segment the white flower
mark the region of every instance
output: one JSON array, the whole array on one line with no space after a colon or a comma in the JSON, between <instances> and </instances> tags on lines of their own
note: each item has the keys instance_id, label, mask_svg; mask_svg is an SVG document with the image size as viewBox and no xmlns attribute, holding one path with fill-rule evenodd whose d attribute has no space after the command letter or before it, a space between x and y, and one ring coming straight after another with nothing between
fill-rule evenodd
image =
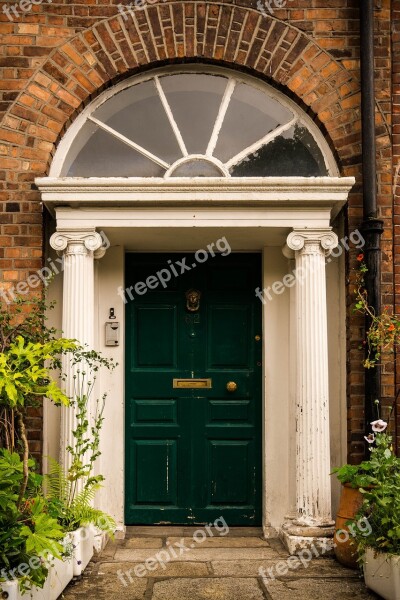
<instances>
[{"instance_id":1,"label":"white flower","mask_svg":"<svg viewBox=\"0 0 400 600\"><path fill-rule=\"evenodd\" d=\"M371 423L372 429L375 432L383 432L387 427L387 422L386 422L381 419L379 419Z\"/></svg>"},{"instance_id":2,"label":"white flower","mask_svg":"<svg viewBox=\"0 0 400 600\"><path fill-rule=\"evenodd\" d=\"M375 434L371 433L367 436L364 436L364 439L370 444L374 443L375 441Z\"/></svg>"}]
</instances>

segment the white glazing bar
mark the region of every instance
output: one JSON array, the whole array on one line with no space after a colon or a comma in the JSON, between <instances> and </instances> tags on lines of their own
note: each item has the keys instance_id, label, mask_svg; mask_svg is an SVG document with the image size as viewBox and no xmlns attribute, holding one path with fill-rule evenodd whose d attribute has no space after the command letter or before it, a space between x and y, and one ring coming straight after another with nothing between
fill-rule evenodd
<instances>
[{"instance_id":1,"label":"white glazing bar","mask_svg":"<svg viewBox=\"0 0 400 600\"><path fill-rule=\"evenodd\" d=\"M155 85L161 101L169 121L174 133L183 156L188 156L188 152L178 126L173 116L173 114L168 102L161 84L158 77L155 77L154 80Z\"/></svg>"},{"instance_id":2,"label":"white glazing bar","mask_svg":"<svg viewBox=\"0 0 400 600\"><path fill-rule=\"evenodd\" d=\"M257 141L242 151L225 163L226 168L230 169L231 167L240 162L247 156L251 154L257 150L262 146L270 142L282 133L286 131L292 127L298 120L297 116L292 119L292 120L285 124L280 126Z\"/></svg>"},{"instance_id":3,"label":"white glazing bar","mask_svg":"<svg viewBox=\"0 0 400 600\"><path fill-rule=\"evenodd\" d=\"M221 103L218 114L208 146L206 152L206 156L212 156L217 143L219 134L233 93L236 85L236 80L230 79L227 84Z\"/></svg>"},{"instance_id":4,"label":"white glazing bar","mask_svg":"<svg viewBox=\"0 0 400 600\"><path fill-rule=\"evenodd\" d=\"M130 147L134 149L141 154L167 170L170 166L170 165L144 148L118 132L104 123L92 116L88 116L88 119L97 125L102 129L114 137Z\"/></svg>"}]
</instances>

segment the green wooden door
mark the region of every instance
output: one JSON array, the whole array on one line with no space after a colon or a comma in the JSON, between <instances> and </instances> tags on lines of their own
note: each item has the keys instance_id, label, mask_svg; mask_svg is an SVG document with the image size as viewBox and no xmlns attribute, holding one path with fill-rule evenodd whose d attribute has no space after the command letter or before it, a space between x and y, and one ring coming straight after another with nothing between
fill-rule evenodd
<instances>
[{"instance_id":1,"label":"green wooden door","mask_svg":"<svg viewBox=\"0 0 400 600\"><path fill-rule=\"evenodd\" d=\"M253 291L260 285L261 257L255 254L231 254L227 256L218 255L177 277L172 277L168 284L155 286L154 279L147 280L155 289L145 291L138 285L139 295L131 291L133 298L126 305L126 524L190 524L211 522L222 515L230 525L259 525L261 521L261 305ZM126 258L126 284L129 288L182 259L180 255L128 254ZM209 379L211 388L173 387L174 380ZM200 308L194 312L188 311L185 293L190 289L201 291ZM185 255L188 266L196 264L193 255ZM227 382L237 383L236 391L227 391ZM193 385L191 381L179 383L174 385Z\"/></svg>"}]
</instances>

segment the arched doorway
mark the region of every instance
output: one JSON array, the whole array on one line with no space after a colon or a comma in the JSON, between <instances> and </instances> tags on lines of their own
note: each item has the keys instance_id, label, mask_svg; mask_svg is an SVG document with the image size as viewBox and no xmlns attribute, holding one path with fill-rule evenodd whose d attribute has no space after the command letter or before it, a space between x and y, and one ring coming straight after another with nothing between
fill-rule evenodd
<instances>
[{"instance_id":1,"label":"arched doorway","mask_svg":"<svg viewBox=\"0 0 400 600\"><path fill-rule=\"evenodd\" d=\"M103 93L84 110L67 132L56 153L49 178L37 180L45 203L56 216L57 230L52 239L52 247L65 253L65 278L63 302L64 333L93 345L97 338L103 344L102 329L108 307L113 307L124 331L125 303L118 289L127 290L123 267L127 253L134 262L136 252L165 253L186 253L194 253L225 237L234 254L261 254L260 285L250 291L263 314L261 416L262 476L257 476L262 497L264 529L280 527L289 513L304 516L304 525L330 525L329 384L325 258L336 242L330 223L345 202L354 180L340 177L327 142L309 116L283 94L256 79L214 67L190 65L153 71L126 81ZM124 480L128 480L123 458L130 444L115 439L115 457L106 447L103 460L114 487L104 495L106 506L123 523ZM123 432L124 408L124 380L122 372L113 390L117 399L108 433ZM165 451L162 457L164 487L179 480L179 466ZM287 259L296 259L296 266L306 265L306 283L302 287L285 278L288 272ZM111 246L98 265L96 285L92 267L96 252L103 255L100 231L104 232ZM112 349L122 366L125 362L125 345L129 341L122 336L120 347ZM65 410L62 429L64 445L69 440L69 423ZM221 396L213 398L203 395L204 402L235 402ZM317 428L306 429L310 414L317 420ZM76 288L84 280L86 294L78 295ZM293 255L283 256L281 250L286 243ZM171 386L166 401L177 401ZM228 479L220 467L220 484ZM146 469L152 460L142 459ZM162 506L156 503L162 521ZM215 481L208 477L210 490ZM233 432L235 423L227 422ZM312 442L304 444L306 435Z\"/></svg>"}]
</instances>

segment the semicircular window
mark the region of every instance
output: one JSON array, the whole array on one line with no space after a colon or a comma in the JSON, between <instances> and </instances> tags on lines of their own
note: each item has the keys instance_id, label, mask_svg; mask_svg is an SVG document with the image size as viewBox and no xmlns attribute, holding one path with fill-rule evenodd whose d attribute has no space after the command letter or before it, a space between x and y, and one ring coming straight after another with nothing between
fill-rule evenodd
<instances>
[{"instance_id":1,"label":"semicircular window","mask_svg":"<svg viewBox=\"0 0 400 600\"><path fill-rule=\"evenodd\" d=\"M138 83L132 82L108 99L95 103L92 111L87 111L84 122L69 149L64 161L61 175L69 177L221 177L322 176L328 174L328 166L321 148L311 130L309 119L292 103L269 87L221 74L183 72L157 75Z\"/></svg>"}]
</instances>

